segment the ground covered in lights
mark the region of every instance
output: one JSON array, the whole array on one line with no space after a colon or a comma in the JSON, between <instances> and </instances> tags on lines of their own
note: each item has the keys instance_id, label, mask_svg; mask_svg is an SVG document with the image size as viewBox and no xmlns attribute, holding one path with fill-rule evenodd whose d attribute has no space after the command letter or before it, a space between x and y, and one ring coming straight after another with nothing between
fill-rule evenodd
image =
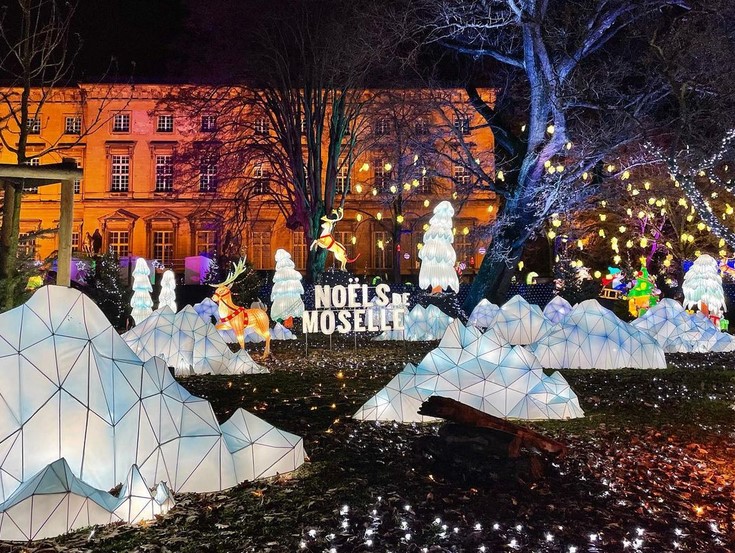
<instances>
[{"instance_id":1,"label":"ground covered in lights","mask_svg":"<svg viewBox=\"0 0 735 553\"><path fill-rule=\"evenodd\" d=\"M202 376L184 379L184 385L194 393L209 399L221 421L240 405L279 427L303 435L310 461L293 475L239 486L217 494L180 494L177 506L165 516L145 526L110 526L24 546L22 551L169 552L239 551L248 552L537 552L674 551L735 552L735 354L670 355L668 370L562 371L579 396L587 417L581 420L536 424L532 427L566 443L570 450L566 458L549 467L544 478L532 483L517 466L495 460L466 467L438 463L421 444L437 432L438 425L403 425L354 422L348 416L410 361L417 362L436 344L365 343L335 342L331 351L327 343L310 348L307 356L300 342L274 343L274 358L266 363L273 374L233 377ZM22 549L0 543L0 552Z\"/></svg>"}]
</instances>

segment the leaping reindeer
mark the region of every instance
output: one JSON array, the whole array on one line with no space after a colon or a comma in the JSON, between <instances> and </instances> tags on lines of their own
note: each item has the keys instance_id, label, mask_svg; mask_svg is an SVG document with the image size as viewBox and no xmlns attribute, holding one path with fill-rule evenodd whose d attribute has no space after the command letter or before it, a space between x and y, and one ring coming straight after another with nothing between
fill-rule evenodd
<instances>
[{"instance_id":1,"label":"leaping reindeer","mask_svg":"<svg viewBox=\"0 0 735 553\"><path fill-rule=\"evenodd\" d=\"M321 218L322 223L320 236L312 242L310 249L314 250L320 247L325 249L333 253L335 259L341 263L340 270L345 271L347 263L353 263L360 256L359 252L353 259L348 259L344 245L334 239L332 232L334 225L343 218L343 208L333 211L334 219L327 215Z\"/></svg>"},{"instance_id":2,"label":"leaping reindeer","mask_svg":"<svg viewBox=\"0 0 735 553\"><path fill-rule=\"evenodd\" d=\"M237 264L233 263L234 270L230 272L224 282L210 286L216 288L212 298L218 305L218 313L221 321L215 325L218 330L233 330L242 349L244 349L244 333L246 328L253 328L258 335L265 339L265 347L263 358L269 357L270 351L270 343L269 320L266 312L260 309L249 309L233 304L231 296L231 286L238 277L246 271L245 258L241 258Z\"/></svg>"}]
</instances>

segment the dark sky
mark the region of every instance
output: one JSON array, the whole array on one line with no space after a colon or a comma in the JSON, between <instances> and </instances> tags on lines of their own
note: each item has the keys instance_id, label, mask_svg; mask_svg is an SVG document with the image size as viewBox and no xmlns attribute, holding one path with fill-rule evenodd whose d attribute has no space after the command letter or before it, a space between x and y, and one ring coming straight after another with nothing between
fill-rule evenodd
<instances>
[{"instance_id":1,"label":"dark sky","mask_svg":"<svg viewBox=\"0 0 735 553\"><path fill-rule=\"evenodd\" d=\"M82 40L82 48L75 65L80 79L94 79L103 74L112 59L116 58L118 78L125 80L132 75L137 80L154 80L158 78L173 78L178 62L176 49L183 39L187 18L186 0L81 0L74 22L74 28ZM208 4L212 0L198 0Z\"/></svg>"}]
</instances>

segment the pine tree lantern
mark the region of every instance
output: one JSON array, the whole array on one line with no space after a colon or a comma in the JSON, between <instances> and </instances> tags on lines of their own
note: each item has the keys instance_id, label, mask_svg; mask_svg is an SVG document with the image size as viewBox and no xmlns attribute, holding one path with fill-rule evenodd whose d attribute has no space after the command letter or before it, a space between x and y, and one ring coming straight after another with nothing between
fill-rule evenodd
<instances>
[{"instance_id":1,"label":"pine tree lantern","mask_svg":"<svg viewBox=\"0 0 735 553\"><path fill-rule=\"evenodd\" d=\"M152 287L150 280L150 270L146 261L144 258L137 258L135 269L132 274L134 279L132 288L134 292L130 302L132 309L131 315L137 325L152 313L153 301L151 297Z\"/></svg>"},{"instance_id":2,"label":"pine tree lantern","mask_svg":"<svg viewBox=\"0 0 735 553\"><path fill-rule=\"evenodd\" d=\"M423 246L418 253L421 263L419 275L419 286L423 289L431 288L432 292L436 293L452 289L455 293L459 291L459 280L455 268L456 254L452 244L454 239L452 218L454 214L454 210L450 202L442 201L435 208L427 230L424 235Z\"/></svg>"},{"instance_id":3,"label":"pine tree lantern","mask_svg":"<svg viewBox=\"0 0 735 553\"><path fill-rule=\"evenodd\" d=\"M158 309L168 306L175 314L177 312L176 295L175 291L176 285L176 281L174 272L170 270L166 270L163 274L161 281L161 291L158 300Z\"/></svg>"},{"instance_id":4,"label":"pine tree lantern","mask_svg":"<svg viewBox=\"0 0 735 553\"><path fill-rule=\"evenodd\" d=\"M305 308L302 297L304 290L302 283L302 276L297 270L289 252L279 248L275 255L276 264L271 295L271 320L281 322L288 327L291 320L297 317L302 317Z\"/></svg>"}]
</instances>

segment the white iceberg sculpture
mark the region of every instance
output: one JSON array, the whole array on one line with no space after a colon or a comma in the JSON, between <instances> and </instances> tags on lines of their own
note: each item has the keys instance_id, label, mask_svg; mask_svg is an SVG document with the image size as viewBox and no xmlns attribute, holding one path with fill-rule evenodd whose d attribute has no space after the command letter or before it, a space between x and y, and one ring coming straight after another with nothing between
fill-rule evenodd
<instances>
[{"instance_id":1,"label":"white iceberg sculpture","mask_svg":"<svg viewBox=\"0 0 735 553\"><path fill-rule=\"evenodd\" d=\"M442 336L453 319L443 312L436 305L430 305L427 307L417 304L404 316L404 330L397 330L385 331L375 338L376 341L398 340L417 341L429 341L438 339Z\"/></svg>"},{"instance_id":2,"label":"white iceberg sculpture","mask_svg":"<svg viewBox=\"0 0 735 553\"><path fill-rule=\"evenodd\" d=\"M515 295L498 310L489 326L503 339L513 345L531 345L552 328L552 324L546 318L540 308L536 305L530 304L520 295Z\"/></svg>"},{"instance_id":3,"label":"white iceberg sculpture","mask_svg":"<svg viewBox=\"0 0 735 553\"><path fill-rule=\"evenodd\" d=\"M610 311L602 306L595 300L586 300L576 305L569 315L536 343L531 348L544 368L616 369L621 368L666 368L666 363L663 350L652 336L621 320Z\"/></svg>"},{"instance_id":4,"label":"white iceberg sculpture","mask_svg":"<svg viewBox=\"0 0 735 553\"><path fill-rule=\"evenodd\" d=\"M498 417L525 419L564 419L584 416L577 398L561 374L546 376L534 355L524 347L508 345L491 330L482 333L473 327L466 327L456 320L449 325L438 347L431 351L416 367L410 364L358 410L354 417L361 420L395 420L401 422L419 422L427 420L416 412L421 403L434 394L449 397Z\"/></svg>"},{"instance_id":5,"label":"white iceberg sculpture","mask_svg":"<svg viewBox=\"0 0 735 553\"><path fill-rule=\"evenodd\" d=\"M558 323L572 311L572 305L565 299L557 294L543 309L544 316L550 321L555 324Z\"/></svg>"},{"instance_id":6,"label":"white iceberg sculpture","mask_svg":"<svg viewBox=\"0 0 735 553\"><path fill-rule=\"evenodd\" d=\"M655 338L667 353L679 352L683 353L717 351L729 351L730 343L729 336L720 332L709 319L701 315L694 315L687 313L682 305L672 299L667 298L662 300L643 315L631 323L635 327L648 333ZM717 350L713 349L717 343Z\"/></svg>"},{"instance_id":7,"label":"white iceberg sculpture","mask_svg":"<svg viewBox=\"0 0 735 553\"><path fill-rule=\"evenodd\" d=\"M239 353L238 359L212 324L200 316L192 306L186 306L180 312L174 313L167 307L156 311L142 322L123 335L123 338L140 359L145 361L153 357L161 357L170 366L174 367L176 375L205 374L250 374L268 372L265 368L254 362L246 352ZM241 371L236 373L235 366Z\"/></svg>"},{"instance_id":8,"label":"white iceberg sculpture","mask_svg":"<svg viewBox=\"0 0 735 553\"><path fill-rule=\"evenodd\" d=\"M478 328L484 329L489 327L493 319L499 310L500 307L483 298L475 307L472 311L468 319L468 324Z\"/></svg>"},{"instance_id":9,"label":"white iceberg sculpture","mask_svg":"<svg viewBox=\"0 0 735 553\"><path fill-rule=\"evenodd\" d=\"M242 447L232 450L208 402L192 395L174 380L162 359L154 357L143 363L111 326L97 306L79 291L49 285L38 290L26 304L0 315L0 499L5 504L19 488L52 463L64 458L74 476L97 490L111 489L122 481L135 464L146 483L166 482L174 492L222 490L244 479L255 479L294 469L303 462L303 443L300 437L271 427L264 421L236 412L228 423L228 433L251 437L254 456L262 452L264 461L240 466L235 455ZM274 459L274 441L283 457L291 461L283 463ZM261 430L266 426L274 429L267 434ZM4 525L0 527L0 539L4 539Z\"/></svg>"},{"instance_id":10,"label":"white iceberg sculpture","mask_svg":"<svg viewBox=\"0 0 735 553\"><path fill-rule=\"evenodd\" d=\"M276 323L273 329L271 329L271 339L276 340L293 340L297 339L295 335L290 330L280 323Z\"/></svg>"},{"instance_id":11,"label":"white iceberg sculpture","mask_svg":"<svg viewBox=\"0 0 735 553\"><path fill-rule=\"evenodd\" d=\"M117 522L132 523L152 519L157 515L167 512L174 502L166 485L162 483L155 494L151 494L136 466L132 466L125 483L116 497L105 491L97 489L83 482L74 475L64 458L52 463L20 485L8 499L0 505L0 538L9 541L26 541L47 538L92 525L101 525Z\"/></svg>"}]
</instances>

